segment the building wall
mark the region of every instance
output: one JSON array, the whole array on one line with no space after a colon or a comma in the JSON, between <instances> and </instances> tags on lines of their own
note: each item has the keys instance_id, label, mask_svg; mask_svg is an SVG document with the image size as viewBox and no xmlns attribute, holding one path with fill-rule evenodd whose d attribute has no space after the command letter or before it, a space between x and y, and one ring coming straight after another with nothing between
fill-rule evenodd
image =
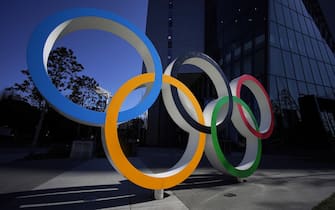
<instances>
[{"instance_id":1,"label":"building wall","mask_svg":"<svg viewBox=\"0 0 335 210\"><path fill-rule=\"evenodd\" d=\"M229 80L246 73L257 77L267 89L270 95L276 118L276 127L272 138L287 139L291 138L295 139L300 138L299 134L305 132L301 126L304 118L310 109L316 109L319 120L316 119L311 123L320 127L319 131L324 130L335 137L335 101L335 59L333 53L321 34L313 18L306 9L303 0L256 0L252 1L234 0L212 0L200 1L183 0L177 1L167 0L163 1L149 1L147 33L154 43L160 53L164 67L174 58L190 51L203 51L215 60L222 68ZM160 98L149 111L148 132L147 144L173 146L180 143L180 136L184 135L171 121ZM205 102L216 96L213 92L209 81L203 74L198 79L196 75L182 77L198 97L199 101ZM259 111L250 94L244 94L255 113L259 118ZM224 138L238 138L236 134L227 127ZM189 85L190 77L195 82Z\"/></svg>"},{"instance_id":2,"label":"building wall","mask_svg":"<svg viewBox=\"0 0 335 210\"><path fill-rule=\"evenodd\" d=\"M162 61L163 69L174 59L187 53L193 51L204 52L204 0L149 0L146 33L156 47ZM181 138L184 134L182 132L172 121L168 115L160 96L155 104L149 109L148 116L148 128L146 144L150 145L171 146L179 146L181 144ZM183 72L192 72L188 69L184 69Z\"/></svg>"},{"instance_id":3,"label":"building wall","mask_svg":"<svg viewBox=\"0 0 335 210\"><path fill-rule=\"evenodd\" d=\"M319 98L335 99L335 60L334 55L324 39L315 23L305 7L302 0L269 0L269 48L268 87L271 99L276 111L281 118L281 124L284 129L290 129L298 126L302 120L301 112L304 108L299 104L299 100L306 96L311 96ZM335 127L334 116L330 110L320 111L321 116L320 123L316 118L314 124L317 126L323 123L328 133L335 135L334 131Z\"/></svg>"},{"instance_id":4,"label":"building wall","mask_svg":"<svg viewBox=\"0 0 335 210\"><path fill-rule=\"evenodd\" d=\"M191 51L198 51L203 52L204 48L204 0L184 0L180 1L174 0L149 0L146 32L148 36L152 41L158 50L164 68L175 58L183 55Z\"/></svg>"}]
</instances>

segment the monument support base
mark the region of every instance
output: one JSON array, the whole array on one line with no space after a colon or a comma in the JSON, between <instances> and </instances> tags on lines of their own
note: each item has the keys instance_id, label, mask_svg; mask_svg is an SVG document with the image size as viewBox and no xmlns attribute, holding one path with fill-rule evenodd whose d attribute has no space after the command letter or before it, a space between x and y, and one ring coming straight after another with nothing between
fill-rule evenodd
<instances>
[{"instance_id":1,"label":"monument support base","mask_svg":"<svg viewBox=\"0 0 335 210\"><path fill-rule=\"evenodd\" d=\"M242 178L236 177L236 179L238 183L242 183L247 182L247 179L246 178Z\"/></svg>"},{"instance_id":2,"label":"monument support base","mask_svg":"<svg viewBox=\"0 0 335 210\"><path fill-rule=\"evenodd\" d=\"M164 197L164 189L160 189L158 190L154 190L154 196L155 200L162 200Z\"/></svg>"}]
</instances>

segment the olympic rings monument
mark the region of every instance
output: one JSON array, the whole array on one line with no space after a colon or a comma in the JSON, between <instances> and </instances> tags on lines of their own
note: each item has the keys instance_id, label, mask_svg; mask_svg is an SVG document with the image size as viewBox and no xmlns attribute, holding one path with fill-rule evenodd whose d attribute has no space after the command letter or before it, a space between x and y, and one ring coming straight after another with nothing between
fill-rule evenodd
<instances>
[{"instance_id":1,"label":"olympic rings monument","mask_svg":"<svg viewBox=\"0 0 335 210\"><path fill-rule=\"evenodd\" d=\"M229 82L220 67L213 59L202 53L190 53L171 62L163 72L160 58L155 48L146 35L126 20L110 12L87 8L78 8L61 12L48 18L37 27L30 40L27 51L27 61L29 70L35 85L43 96L53 108L66 117L76 122L88 125L101 127L103 146L110 163L118 172L135 184L144 188L155 190L155 199L162 199L164 189L170 188L179 184L189 177L196 168L204 151L211 165L222 172L237 177L243 178L251 175L257 168L260 162L262 146L261 139L268 138L271 134L274 126L272 109L268 94L258 80L249 75L243 75ZM83 29L91 29L107 31L123 39L136 49L142 58L148 72L134 77L123 84L113 96L105 112L99 112L86 109L70 101L59 92L52 83L47 73L47 62L49 54L56 40L68 33ZM173 167L162 173L144 173L133 166L128 160L122 150L119 142L117 128L118 124L132 119L145 112L156 100L162 91L163 101L169 115L178 126L189 133L188 142L184 153L181 158ZM177 74L179 67L186 64L193 65L204 71L214 84L218 98L208 103L202 111L199 103L193 94L185 85L175 78ZM230 119L234 126L240 134L246 138L246 149L243 159L236 168L229 163L219 145L217 131L217 125L224 123ZM130 109L120 112L120 108L123 102L132 91L145 84L146 92L138 105ZM259 126L249 106L240 98L241 89L243 85L251 91L257 102L260 112L260 121Z\"/></svg>"}]
</instances>

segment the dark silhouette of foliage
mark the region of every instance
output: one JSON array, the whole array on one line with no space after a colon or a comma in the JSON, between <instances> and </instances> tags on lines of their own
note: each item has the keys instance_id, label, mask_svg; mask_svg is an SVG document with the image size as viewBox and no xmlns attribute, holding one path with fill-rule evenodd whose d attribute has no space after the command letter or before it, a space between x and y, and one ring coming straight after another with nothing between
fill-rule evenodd
<instances>
[{"instance_id":1,"label":"dark silhouette of foliage","mask_svg":"<svg viewBox=\"0 0 335 210\"><path fill-rule=\"evenodd\" d=\"M107 98L95 92L99 84L94 78L87 76L81 74L84 68L76 59L77 59L72 50L64 47L59 47L52 51L51 52L48 59L47 68L49 77L55 86L63 95L67 97L75 103L80 105L88 109L99 111L104 111ZM28 103L33 106L38 108L41 111L38 123L37 123L32 143L32 153L33 153L42 129L43 122L48 110L48 105L35 86L30 75L28 70L23 70L21 71L27 78L21 83L16 83L11 87L7 88L6 91L11 93L18 99ZM81 128L79 124L77 128Z\"/></svg>"},{"instance_id":2,"label":"dark silhouette of foliage","mask_svg":"<svg viewBox=\"0 0 335 210\"><path fill-rule=\"evenodd\" d=\"M104 111L103 103L107 99L103 96L96 93L95 90L99 84L94 78L80 74L85 69L81 64L77 62L76 57L71 49L68 49L64 47L60 47L50 52L47 67L48 65L48 73L52 82L59 91L74 102L86 108L99 111ZM15 83L14 86L6 89L7 91L11 91L20 96L22 100L42 110L47 110L47 104L34 85L28 70L22 70L21 73L28 77L21 83Z\"/></svg>"}]
</instances>

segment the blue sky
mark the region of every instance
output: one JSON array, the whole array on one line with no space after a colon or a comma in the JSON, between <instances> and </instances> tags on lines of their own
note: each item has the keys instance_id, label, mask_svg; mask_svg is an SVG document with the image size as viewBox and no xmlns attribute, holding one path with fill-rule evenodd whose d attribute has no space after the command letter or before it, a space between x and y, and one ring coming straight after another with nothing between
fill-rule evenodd
<instances>
[{"instance_id":1,"label":"blue sky","mask_svg":"<svg viewBox=\"0 0 335 210\"><path fill-rule=\"evenodd\" d=\"M16 82L21 82L24 78L19 71L27 68L26 59L26 50L30 36L38 24L51 15L69 8L74 8L85 7L103 9L114 13L127 19L144 32L145 32L147 5L147 0L2 0L0 3L0 9L1 15L0 22L1 26L0 41L0 91L12 85ZM113 93L126 81L132 77L141 73L142 65L142 60L134 48L124 41L110 33L99 31L86 30L84 31L78 31L68 35L56 42L55 47L60 46L64 46L72 49L77 57L78 62L85 66L84 74L93 77L99 82L100 86L108 90ZM145 90L140 90L130 95L122 109L126 109L136 104Z\"/></svg>"}]
</instances>

